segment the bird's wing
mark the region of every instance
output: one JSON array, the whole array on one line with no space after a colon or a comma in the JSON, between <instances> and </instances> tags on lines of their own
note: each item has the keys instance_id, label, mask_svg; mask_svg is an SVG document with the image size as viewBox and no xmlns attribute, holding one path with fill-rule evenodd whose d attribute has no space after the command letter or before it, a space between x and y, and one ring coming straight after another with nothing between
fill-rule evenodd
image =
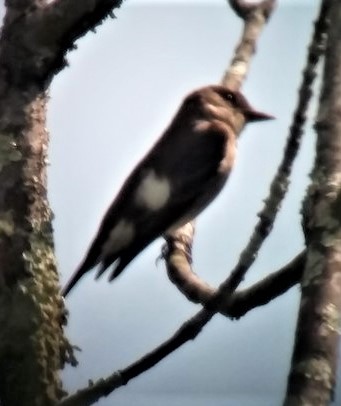
<instances>
[{"instance_id":1,"label":"bird's wing","mask_svg":"<svg viewBox=\"0 0 341 406\"><path fill-rule=\"evenodd\" d=\"M163 206L155 210L144 207L137 209L137 207L126 207L126 214L134 225L136 233L130 244L123 248L119 254L110 255L103 259L100 274L117 259L109 280L111 280L118 276L129 263L148 245L155 239L167 231L170 227L183 224L192 219L204 209L217 194L226 180L229 170L220 173L220 165L226 156L227 141L226 130L216 126L211 126L199 134L191 134L192 129L184 129L176 134L180 137L173 137L156 146L144 162L143 172L148 175L151 171L157 174L159 180L169 183L170 188L168 197Z\"/></svg>"},{"instance_id":2,"label":"bird's wing","mask_svg":"<svg viewBox=\"0 0 341 406\"><path fill-rule=\"evenodd\" d=\"M147 246L171 227L188 221L193 218L214 198L221 188L229 172L229 165L225 166L226 170L221 172L221 164L227 156L228 137L226 133L226 129L212 123L197 133L192 123L177 126L170 126L164 135L133 171L124 184L116 198L109 208L101 223L98 233L93 241L85 258L64 289L62 294L66 295L83 275L96 265L100 264L99 276L114 262L114 266L110 276L110 281L118 276L129 263Z\"/></svg>"}]
</instances>

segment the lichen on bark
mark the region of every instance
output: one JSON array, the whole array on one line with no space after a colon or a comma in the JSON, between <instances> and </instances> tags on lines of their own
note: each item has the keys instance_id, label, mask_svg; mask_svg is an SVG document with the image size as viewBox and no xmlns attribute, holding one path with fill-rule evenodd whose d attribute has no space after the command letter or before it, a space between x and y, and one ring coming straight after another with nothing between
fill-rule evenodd
<instances>
[{"instance_id":1,"label":"lichen on bark","mask_svg":"<svg viewBox=\"0 0 341 406\"><path fill-rule=\"evenodd\" d=\"M45 406L54 405L64 394L58 372L68 358L69 345L63 334L64 304L59 292L60 290L53 248L52 223L52 214L47 203L46 176L46 156L48 135L45 129L46 102L44 93L33 97L31 102L18 91L17 105L21 103L26 118L19 122L7 120L5 116L0 116L0 128L4 144L15 147L14 156L11 148L2 148L2 169L0 173L0 180L3 186L0 193L0 330L0 398L3 405L17 406Z\"/></svg>"},{"instance_id":2,"label":"lichen on bark","mask_svg":"<svg viewBox=\"0 0 341 406\"><path fill-rule=\"evenodd\" d=\"M336 379L341 317L341 217L340 213L341 191L341 106L340 98L341 90L341 2L324 0L322 4L330 9L330 23L325 58L320 104L315 126L317 134L316 155L311 181L302 209L304 230L307 248L307 260L302 280L302 294L297 325L295 343L285 402L286 406L313 405L329 405L333 401Z\"/></svg>"}]
</instances>

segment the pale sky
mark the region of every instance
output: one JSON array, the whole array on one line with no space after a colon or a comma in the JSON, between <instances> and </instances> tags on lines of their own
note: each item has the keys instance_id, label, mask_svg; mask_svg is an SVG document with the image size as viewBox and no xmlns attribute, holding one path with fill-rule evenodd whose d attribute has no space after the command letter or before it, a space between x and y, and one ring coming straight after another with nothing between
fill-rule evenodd
<instances>
[{"instance_id":1,"label":"pale sky","mask_svg":"<svg viewBox=\"0 0 341 406\"><path fill-rule=\"evenodd\" d=\"M171 4L178 4L209 5L220 5L227 2L227 0L170 0L126 0L129 4L133 5L156 4L154 5ZM280 0L281 5L308 5L312 0ZM260 0L249 0L249 3L255 3Z\"/></svg>"},{"instance_id":2,"label":"pale sky","mask_svg":"<svg viewBox=\"0 0 341 406\"><path fill-rule=\"evenodd\" d=\"M58 259L63 282L67 280L84 255L102 216L127 175L169 122L184 95L198 87L219 82L232 54L241 30L241 22L223 1L196 6L187 2L180 5L142 5L134 7L131 0L116 12L117 18L106 22L79 42L78 50L69 54L70 66L57 76L52 85L48 125L51 132L50 198L56 217L54 224ZM317 3L310 3L310 7L286 6L281 3L262 36L243 92L254 106L278 117L274 122L254 124L244 131L239 144L237 164L224 191L198 219L194 251L194 270L208 282L216 285L226 278L249 238L281 155L294 107L312 24L317 12ZM283 399L292 349L299 294L295 287L281 298L234 323L217 315L195 341L190 343L98 405L170 406L183 405L276 406ZM168 280L162 262L155 263L163 241L158 240L136 259L114 283L108 284L105 276L95 283L93 273L86 276L66 301L71 314L68 331L71 341L82 348L77 369L69 368L64 373L65 386L74 391L89 380L105 376L130 363L162 342L199 308L186 300ZM264 246L245 283L250 284L286 263L303 248L299 213L313 159L314 134L310 122L300 155L296 164L291 189L271 236Z\"/></svg>"},{"instance_id":3,"label":"pale sky","mask_svg":"<svg viewBox=\"0 0 341 406\"><path fill-rule=\"evenodd\" d=\"M84 255L102 216L130 171L167 125L184 96L193 89L219 81L231 57L241 30L241 22L222 0L153 1L127 0L116 13L117 19L109 19L93 33L78 41L78 49L68 55L70 65L54 79L51 87L48 122L51 137L49 179L49 196L55 215L54 225L57 257L63 283L67 280ZM223 192L198 219L194 251L194 268L199 275L215 286L225 279L248 240L280 159L295 103L308 42L319 2L282 0L260 40L244 90L245 95L254 106L277 117L274 122L254 124L245 130L239 143L237 164ZM284 296L234 322L217 315L194 342L189 343L148 372L99 402L97 406L221 406L278 406L283 399L293 343L299 296L297 287ZM200 308L188 302L168 280L162 262L155 263L163 241L158 240L136 259L114 283L108 285L106 275L96 283L93 273L85 277L67 299L70 316L67 332L73 344L81 347L78 369L68 367L63 374L66 389L73 391L87 384L88 380L104 377L134 361L169 337L184 321ZM291 187L271 236L265 244L244 284L250 284L286 263L303 248L303 239L300 224L300 210L313 160L315 135L311 128L316 104L310 110L310 120L299 157L295 165Z\"/></svg>"}]
</instances>

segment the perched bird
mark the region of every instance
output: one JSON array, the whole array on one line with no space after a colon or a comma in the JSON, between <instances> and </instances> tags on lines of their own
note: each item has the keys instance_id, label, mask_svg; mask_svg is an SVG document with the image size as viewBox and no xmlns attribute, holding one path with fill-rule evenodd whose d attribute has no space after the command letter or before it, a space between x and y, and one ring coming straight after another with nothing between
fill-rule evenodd
<instances>
[{"instance_id":1,"label":"perched bird","mask_svg":"<svg viewBox=\"0 0 341 406\"><path fill-rule=\"evenodd\" d=\"M113 263L109 280L116 278L133 259L156 238L186 223L196 217L218 194L226 181L234 163L237 137L246 123L271 119L274 117L253 109L241 93L218 85L204 87L190 94L186 97L171 123L162 136L132 172L123 185L117 196L105 214L98 231L83 261L62 292L65 297L83 275L97 265L100 265L97 278Z\"/></svg>"}]
</instances>

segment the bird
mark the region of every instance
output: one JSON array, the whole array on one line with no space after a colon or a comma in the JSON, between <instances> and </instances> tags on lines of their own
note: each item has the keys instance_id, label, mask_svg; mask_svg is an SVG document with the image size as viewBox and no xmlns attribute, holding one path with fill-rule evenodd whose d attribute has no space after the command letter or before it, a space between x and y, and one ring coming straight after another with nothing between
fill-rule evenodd
<instances>
[{"instance_id":1,"label":"bird","mask_svg":"<svg viewBox=\"0 0 341 406\"><path fill-rule=\"evenodd\" d=\"M96 280L112 265L109 281L115 279L139 253L158 237L163 236L197 217L219 193L226 182L234 164L238 137L245 124L260 121L274 119L271 115L255 110L240 91L233 90L221 85L212 85L195 90L185 97L179 109L163 134L130 174L104 216L97 232L83 260L62 291L64 298L82 277L89 271L99 265Z\"/></svg>"}]
</instances>

